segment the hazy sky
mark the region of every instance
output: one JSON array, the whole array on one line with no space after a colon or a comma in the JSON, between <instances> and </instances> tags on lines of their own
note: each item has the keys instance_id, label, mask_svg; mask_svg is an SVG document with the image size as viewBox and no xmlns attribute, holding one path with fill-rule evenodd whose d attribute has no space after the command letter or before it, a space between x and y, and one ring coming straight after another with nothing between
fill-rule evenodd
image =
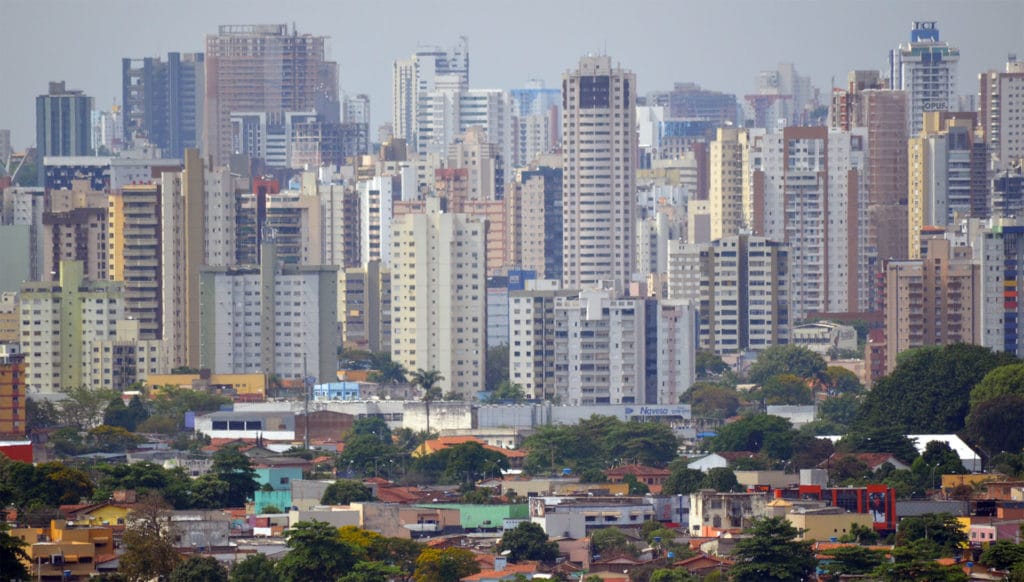
<instances>
[{"instance_id":1,"label":"hazy sky","mask_svg":"<svg viewBox=\"0 0 1024 582\"><path fill-rule=\"evenodd\" d=\"M639 93L671 88L676 81L694 81L707 88L743 94L752 92L756 73L790 61L824 91L834 78L841 86L849 69L885 69L888 50L907 38L912 20L937 20L942 37L962 49L959 73L961 93L976 93L978 72L1003 66L1008 52L1024 53L1024 0L903 1L897 0L748 1L730 0L632 0L572 2L560 0L359 0L0 0L0 128L10 128L16 150L34 143L34 96L46 92L50 80L66 80L68 87L86 91L104 109L120 97L121 57L163 56L170 51L203 51L205 34L216 33L218 24L295 23L299 31L329 36L330 57L340 64L342 92L370 94L374 126L391 119L391 61L408 56L418 43L450 46L460 34L469 37L472 88L514 88L535 77L556 88L562 73L587 52L605 52L637 74Z\"/></svg>"}]
</instances>

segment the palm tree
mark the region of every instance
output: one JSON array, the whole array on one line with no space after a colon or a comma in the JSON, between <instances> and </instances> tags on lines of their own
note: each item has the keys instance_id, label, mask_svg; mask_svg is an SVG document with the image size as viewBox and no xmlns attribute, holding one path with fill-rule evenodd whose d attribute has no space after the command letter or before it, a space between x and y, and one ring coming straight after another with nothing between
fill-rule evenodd
<instances>
[{"instance_id":1,"label":"palm tree","mask_svg":"<svg viewBox=\"0 0 1024 582\"><path fill-rule=\"evenodd\" d=\"M410 375L411 383L418 386L423 390L423 400L426 405L426 433L429 438L430 430L429 424L430 414L430 402L441 398L442 394L442 389L436 384L444 379L443 375L437 370L427 370L419 369Z\"/></svg>"},{"instance_id":2,"label":"palm tree","mask_svg":"<svg viewBox=\"0 0 1024 582\"><path fill-rule=\"evenodd\" d=\"M394 361L389 356L385 358L374 358L373 365L376 370L368 375L368 380L380 384L403 384L407 382L407 371L402 364Z\"/></svg>"}]
</instances>

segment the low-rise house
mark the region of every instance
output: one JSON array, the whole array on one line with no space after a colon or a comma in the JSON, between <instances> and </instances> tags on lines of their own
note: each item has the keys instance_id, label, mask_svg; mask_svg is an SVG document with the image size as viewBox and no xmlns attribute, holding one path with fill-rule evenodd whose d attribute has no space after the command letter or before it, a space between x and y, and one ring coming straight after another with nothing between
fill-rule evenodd
<instances>
[{"instance_id":1,"label":"low-rise house","mask_svg":"<svg viewBox=\"0 0 1024 582\"><path fill-rule=\"evenodd\" d=\"M660 493L663 484L668 478L671 472L667 469L653 467L642 465L632 464L617 467L603 471L605 475L610 483L622 483L627 475L633 475L639 483L646 484L652 493Z\"/></svg>"},{"instance_id":2,"label":"low-rise house","mask_svg":"<svg viewBox=\"0 0 1024 582\"><path fill-rule=\"evenodd\" d=\"M644 497L598 497L537 497L529 499L529 516L531 521L540 525L550 537L582 538L586 536L588 531L604 527L637 527L644 522L655 519L655 508Z\"/></svg>"}]
</instances>

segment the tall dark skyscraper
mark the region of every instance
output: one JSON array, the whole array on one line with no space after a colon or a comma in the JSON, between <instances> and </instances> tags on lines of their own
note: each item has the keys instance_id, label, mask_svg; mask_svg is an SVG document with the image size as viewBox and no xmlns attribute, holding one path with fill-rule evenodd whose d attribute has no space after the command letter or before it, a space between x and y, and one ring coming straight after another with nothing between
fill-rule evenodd
<instances>
[{"instance_id":1,"label":"tall dark skyscraper","mask_svg":"<svg viewBox=\"0 0 1024 582\"><path fill-rule=\"evenodd\" d=\"M48 94L37 96L36 101L36 136L37 154L41 162L44 156L82 156L89 155L91 147L91 121L92 99L79 90L67 90L64 81L50 83ZM41 179L44 174L39 172Z\"/></svg>"},{"instance_id":2,"label":"tall dark skyscraper","mask_svg":"<svg viewBox=\"0 0 1024 582\"><path fill-rule=\"evenodd\" d=\"M183 157L185 148L198 148L201 144L202 138L205 74L204 53L181 53L173 52L168 54L166 61L156 58L131 59L126 57L122 61L122 101L124 108L124 142L129 145L134 138L142 138L161 149L166 157Z\"/></svg>"}]
</instances>

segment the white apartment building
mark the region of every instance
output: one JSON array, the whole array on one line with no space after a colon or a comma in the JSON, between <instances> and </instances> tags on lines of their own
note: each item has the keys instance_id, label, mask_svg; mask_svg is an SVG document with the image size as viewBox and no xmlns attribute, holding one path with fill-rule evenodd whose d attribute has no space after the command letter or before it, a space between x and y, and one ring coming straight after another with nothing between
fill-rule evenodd
<instances>
[{"instance_id":1,"label":"white apartment building","mask_svg":"<svg viewBox=\"0 0 1024 582\"><path fill-rule=\"evenodd\" d=\"M872 280L869 273L873 250L868 247L866 212L867 206L865 166L868 147L866 128L855 128L849 132L821 127L787 127L774 133L752 129L750 136L751 196L754 201L753 232L774 241L784 242L789 246L790 270L790 317L797 321L812 313L832 313L868 310Z\"/></svg>"},{"instance_id":2,"label":"white apartment building","mask_svg":"<svg viewBox=\"0 0 1024 582\"><path fill-rule=\"evenodd\" d=\"M656 391L658 404L677 404L695 380L695 355L698 330L698 311L695 303L685 300L675 300L648 301L649 308L657 310L656 318L657 332L657 380Z\"/></svg>"},{"instance_id":3,"label":"white apartment building","mask_svg":"<svg viewBox=\"0 0 1024 582\"><path fill-rule=\"evenodd\" d=\"M443 392L453 391L469 399L483 390L486 350L486 280L485 225L483 220L465 215L440 213L438 198L428 198L426 212L401 216L393 222L391 265L392 275L392 324L391 357L409 370L438 370L444 378L439 385Z\"/></svg>"},{"instance_id":4,"label":"white apartment building","mask_svg":"<svg viewBox=\"0 0 1024 582\"><path fill-rule=\"evenodd\" d=\"M914 21L909 43L901 43L889 53L890 77L890 88L907 91L909 99L907 136L916 136L923 127L923 113L930 111L958 111L956 91L959 49L940 39L935 21Z\"/></svg>"},{"instance_id":5,"label":"white apartment building","mask_svg":"<svg viewBox=\"0 0 1024 582\"><path fill-rule=\"evenodd\" d=\"M565 288L597 287L604 281L612 281L622 289L627 287L635 268L636 188L636 77L632 72L613 65L609 56L587 56L581 58L577 69L563 74L564 108L562 119L563 149L563 284Z\"/></svg>"},{"instance_id":6,"label":"white apartment building","mask_svg":"<svg viewBox=\"0 0 1024 582\"><path fill-rule=\"evenodd\" d=\"M648 403L646 388L646 305L643 299L616 299L613 291L606 289L585 289L575 297L555 298L555 379L558 397L567 405Z\"/></svg>"},{"instance_id":7,"label":"white apartment building","mask_svg":"<svg viewBox=\"0 0 1024 582\"><path fill-rule=\"evenodd\" d=\"M277 260L275 245L268 242L263 245L260 267L203 267L200 272L201 326L200 366L218 374L267 373L290 379L314 377L320 382L336 381L336 349L339 344L337 321L337 267L280 264Z\"/></svg>"},{"instance_id":8,"label":"white apartment building","mask_svg":"<svg viewBox=\"0 0 1024 582\"><path fill-rule=\"evenodd\" d=\"M444 75L455 75L459 86L468 87L469 81L469 62L468 39L463 36L455 46L447 49L435 46L420 46L409 59L395 60L393 66L393 134L395 138L404 139L411 149L417 145L416 130L419 95L433 89L436 77Z\"/></svg>"},{"instance_id":9,"label":"white apartment building","mask_svg":"<svg viewBox=\"0 0 1024 582\"><path fill-rule=\"evenodd\" d=\"M495 89L469 89L452 84L420 94L417 108L416 129L416 151L421 155L433 152L444 154L450 145L456 142L458 137L472 127L480 127L486 131L487 141L496 145L502 160L511 160L513 151L512 101L508 91Z\"/></svg>"},{"instance_id":10,"label":"white apartment building","mask_svg":"<svg viewBox=\"0 0 1024 582\"><path fill-rule=\"evenodd\" d=\"M702 244L685 244L681 241L671 241L669 248L669 298L685 300L699 306L699 347L721 354L764 349L772 345L788 343L790 336L790 264L787 246L764 238L743 234Z\"/></svg>"},{"instance_id":11,"label":"white apartment building","mask_svg":"<svg viewBox=\"0 0 1024 582\"><path fill-rule=\"evenodd\" d=\"M561 290L560 281L539 279L526 282L526 290L510 292L509 297L509 367L510 381L521 386L527 397L533 399L550 399L556 395L555 371L556 363L553 357L556 339L555 299L559 297L568 298L576 294L573 290Z\"/></svg>"},{"instance_id":12,"label":"white apartment building","mask_svg":"<svg viewBox=\"0 0 1024 582\"><path fill-rule=\"evenodd\" d=\"M360 265L365 269L371 261L378 261L385 267L389 266L391 261L391 244L393 213L393 180L391 176L376 176L367 180L361 180L356 184L359 197Z\"/></svg>"},{"instance_id":13,"label":"white apartment building","mask_svg":"<svg viewBox=\"0 0 1024 582\"><path fill-rule=\"evenodd\" d=\"M995 168L1004 169L1014 162L1024 158L1024 125L1020 121L1021 114L1024 110L1024 61L1018 61L1013 56L1006 64L1004 71L990 71L979 75L979 124L984 132L987 145Z\"/></svg>"},{"instance_id":14,"label":"white apartment building","mask_svg":"<svg viewBox=\"0 0 1024 582\"><path fill-rule=\"evenodd\" d=\"M139 336L139 322L135 320L120 320L116 322L114 339L97 340L93 343L91 353L87 354L88 362L83 371L83 380L86 385L114 390L120 392L126 390L136 381L145 381L148 376L168 372L172 367L168 362L166 341L160 340L141 340Z\"/></svg>"}]
</instances>

